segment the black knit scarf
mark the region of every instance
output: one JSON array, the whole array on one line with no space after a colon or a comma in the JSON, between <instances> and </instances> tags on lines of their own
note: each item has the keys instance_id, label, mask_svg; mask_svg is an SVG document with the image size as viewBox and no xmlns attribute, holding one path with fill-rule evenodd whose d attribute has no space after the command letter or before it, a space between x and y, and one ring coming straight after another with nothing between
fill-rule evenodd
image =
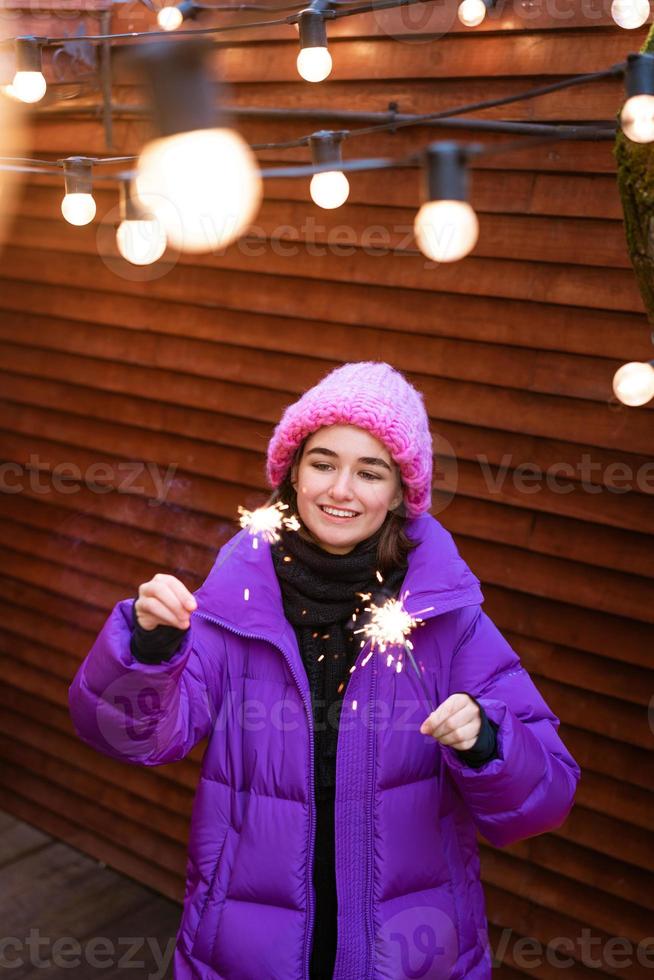
<instances>
[{"instance_id":1,"label":"black knit scarf","mask_svg":"<svg viewBox=\"0 0 654 980\"><path fill-rule=\"evenodd\" d=\"M372 601L380 606L387 598L396 596L406 573L407 565L398 566L384 576L381 584L378 577L377 545L382 532L381 527L376 533L358 544L347 555L333 555L295 531L282 530L280 541L271 545L271 554L281 590L285 615L295 630L300 651L310 684L316 738L315 743L316 788L317 798L327 798L335 785L337 736L343 697L353 665L365 636L357 631L369 620L370 614L364 611L370 600L363 600L358 593L372 593Z\"/></svg>"}]
</instances>

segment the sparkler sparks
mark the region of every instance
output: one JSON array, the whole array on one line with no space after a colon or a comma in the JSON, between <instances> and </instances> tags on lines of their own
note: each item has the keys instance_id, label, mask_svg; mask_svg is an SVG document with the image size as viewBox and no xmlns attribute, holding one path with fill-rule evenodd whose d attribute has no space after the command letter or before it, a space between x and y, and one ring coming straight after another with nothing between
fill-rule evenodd
<instances>
[{"instance_id":1,"label":"sparkler sparks","mask_svg":"<svg viewBox=\"0 0 654 980\"><path fill-rule=\"evenodd\" d=\"M239 520L242 528L248 528L253 537L253 547L258 547L258 535L268 542L272 543L280 539L279 532L283 527L290 530L298 531L300 524L296 516L284 517L283 512L290 505L278 502L273 505L256 509L252 511L246 509L239 505L238 509L240 516Z\"/></svg>"},{"instance_id":2,"label":"sparkler sparks","mask_svg":"<svg viewBox=\"0 0 654 980\"><path fill-rule=\"evenodd\" d=\"M385 654L389 647L401 647L394 667L398 674L404 668L403 655L406 654L419 679L429 703L432 704L432 700L422 675L412 654L413 646L409 637L412 630L424 621L420 618L421 614L433 610L432 606L413 614L409 613L404 606L404 600L409 595L408 591L403 597L388 599L381 607L372 602L365 609L372 614L368 623L355 632L364 634L365 639L371 641L371 649L360 665L364 667L376 649ZM386 657L386 666L391 667L395 658L389 651ZM369 594L361 597L369 599Z\"/></svg>"},{"instance_id":3,"label":"sparkler sparks","mask_svg":"<svg viewBox=\"0 0 654 980\"><path fill-rule=\"evenodd\" d=\"M371 641L373 647L377 647L383 654L389 646L399 645L403 647L410 644L408 637L411 632L421 621L417 616L411 615L404 607L402 599L390 598L381 607L372 602L365 610L372 613L371 620L355 633L364 633L365 637Z\"/></svg>"}]
</instances>

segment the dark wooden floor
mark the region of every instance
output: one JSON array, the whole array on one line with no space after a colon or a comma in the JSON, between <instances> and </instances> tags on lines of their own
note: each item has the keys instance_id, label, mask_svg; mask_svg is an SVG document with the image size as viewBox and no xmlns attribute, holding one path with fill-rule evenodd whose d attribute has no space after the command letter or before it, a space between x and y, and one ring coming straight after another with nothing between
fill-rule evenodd
<instances>
[{"instance_id":1,"label":"dark wooden floor","mask_svg":"<svg viewBox=\"0 0 654 980\"><path fill-rule=\"evenodd\" d=\"M63 980L102 977L106 980L129 977L145 980L173 980L172 961L176 935L181 915L181 906L7 813L0 812L0 972L17 980Z\"/></svg>"}]
</instances>

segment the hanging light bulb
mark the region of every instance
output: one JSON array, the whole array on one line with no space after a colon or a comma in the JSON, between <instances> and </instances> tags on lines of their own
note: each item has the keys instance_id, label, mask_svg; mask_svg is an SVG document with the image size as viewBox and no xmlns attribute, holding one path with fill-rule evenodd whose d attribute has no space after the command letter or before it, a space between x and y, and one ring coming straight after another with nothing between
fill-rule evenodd
<instances>
[{"instance_id":1,"label":"hanging light bulb","mask_svg":"<svg viewBox=\"0 0 654 980\"><path fill-rule=\"evenodd\" d=\"M15 42L16 62L16 70L11 85L10 94L21 101L30 104L40 101L45 94L47 87L42 71L41 39L29 36L17 38Z\"/></svg>"},{"instance_id":2,"label":"hanging light bulb","mask_svg":"<svg viewBox=\"0 0 654 980\"><path fill-rule=\"evenodd\" d=\"M163 30L170 31L176 30L182 23L184 18L178 6L165 6L160 9L157 15L158 26Z\"/></svg>"},{"instance_id":3,"label":"hanging light bulb","mask_svg":"<svg viewBox=\"0 0 654 980\"><path fill-rule=\"evenodd\" d=\"M650 14L650 7L649 0L613 0L611 7L611 17L618 26L624 29L635 29L641 27L647 20Z\"/></svg>"},{"instance_id":4,"label":"hanging light bulb","mask_svg":"<svg viewBox=\"0 0 654 980\"><path fill-rule=\"evenodd\" d=\"M340 207L348 198L350 187L347 177L340 169L335 169L314 174L310 184L310 194L314 202L319 206L325 209L334 209ZM342 133L328 131L319 131L310 136L313 164L338 164L342 162L341 146Z\"/></svg>"},{"instance_id":5,"label":"hanging light bulb","mask_svg":"<svg viewBox=\"0 0 654 980\"><path fill-rule=\"evenodd\" d=\"M323 14L313 9L308 8L299 12L298 18L300 49L297 59L297 69L302 78L311 82L319 82L328 77L332 69L332 59L327 46L327 37Z\"/></svg>"},{"instance_id":6,"label":"hanging light bulb","mask_svg":"<svg viewBox=\"0 0 654 980\"><path fill-rule=\"evenodd\" d=\"M132 264L142 266L152 264L160 258L166 250L167 240L161 223L154 214L145 210L141 202L134 198L128 180L120 183L120 207L121 221L116 232L117 247L121 255Z\"/></svg>"},{"instance_id":7,"label":"hanging light bulb","mask_svg":"<svg viewBox=\"0 0 654 980\"><path fill-rule=\"evenodd\" d=\"M628 98L624 104L621 113L621 126L624 133L632 142L647 143L654 141L654 54L628 54L625 75L625 85Z\"/></svg>"},{"instance_id":8,"label":"hanging light bulb","mask_svg":"<svg viewBox=\"0 0 654 980\"><path fill-rule=\"evenodd\" d=\"M642 406L654 398L654 361L648 362L630 362L625 364L617 370L614 376L612 386L616 397L623 403L630 406Z\"/></svg>"},{"instance_id":9,"label":"hanging light bulb","mask_svg":"<svg viewBox=\"0 0 654 980\"><path fill-rule=\"evenodd\" d=\"M206 70L204 61L212 46L204 41L150 42L141 47L136 56L149 77L157 126L161 136L149 142L138 157L134 194L160 221L170 244L184 251L196 253L218 250L227 246L240 236L252 222L261 203L262 183L257 162L250 148L222 115L218 118L214 107L215 89Z\"/></svg>"},{"instance_id":10,"label":"hanging light bulb","mask_svg":"<svg viewBox=\"0 0 654 980\"><path fill-rule=\"evenodd\" d=\"M469 27L473 27L477 26L483 22L489 9L495 6L495 0L463 0L459 5L457 13L459 21L465 26Z\"/></svg>"},{"instance_id":11,"label":"hanging light bulb","mask_svg":"<svg viewBox=\"0 0 654 980\"><path fill-rule=\"evenodd\" d=\"M175 31L185 20L195 18L199 12L200 8L196 7L191 0L182 0L182 2L177 4L167 4L161 7L157 14L157 19L158 25L162 30L169 31Z\"/></svg>"},{"instance_id":12,"label":"hanging light bulb","mask_svg":"<svg viewBox=\"0 0 654 980\"><path fill-rule=\"evenodd\" d=\"M431 143L425 153L426 202L422 205L414 221L414 232L419 249L429 258L437 262L453 262L465 257L475 247L479 232L477 216L467 201L467 176L465 150L454 142Z\"/></svg>"},{"instance_id":13,"label":"hanging light bulb","mask_svg":"<svg viewBox=\"0 0 654 980\"><path fill-rule=\"evenodd\" d=\"M61 210L64 217L69 223L78 226L84 226L92 221L96 213L96 204L92 194L92 163L88 158L80 157L71 157L63 161L64 165L65 195L62 201Z\"/></svg>"}]
</instances>

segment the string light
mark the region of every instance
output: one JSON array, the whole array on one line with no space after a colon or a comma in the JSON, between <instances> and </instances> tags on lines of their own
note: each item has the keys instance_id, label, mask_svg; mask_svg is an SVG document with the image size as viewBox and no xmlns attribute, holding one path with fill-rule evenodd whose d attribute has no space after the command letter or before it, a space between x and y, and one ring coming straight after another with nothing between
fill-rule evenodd
<instances>
[{"instance_id":1,"label":"string light","mask_svg":"<svg viewBox=\"0 0 654 980\"><path fill-rule=\"evenodd\" d=\"M42 72L42 52L41 47L42 39L31 36L16 38L15 44L16 62L16 69L10 89L10 94L24 103L32 104L41 100L45 95L47 88L46 81Z\"/></svg>"},{"instance_id":2,"label":"string light","mask_svg":"<svg viewBox=\"0 0 654 980\"><path fill-rule=\"evenodd\" d=\"M613 0L610 10L613 21L620 27L624 29L636 29L640 27L648 20L650 13L650 7L649 0Z\"/></svg>"},{"instance_id":3,"label":"string light","mask_svg":"<svg viewBox=\"0 0 654 980\"><path fill-rule=\"evenodd\" d=\"M613 378L613 390L617 398L624 404L634 407L644 405L654 397L654 361L647 362L629 362L618 369Z\"/></svg>"},{"instance_id":4,"label":"string light","mask_svg":"<svg viewBox=\"0 0 654 980\"><path fill-rule=\"evenodd\" d=\"M621 126L624 133L632 142L647 143L654 141L654 54L628 54L625 73L625 88L628 97L621 110Z\"/></svg>"},{"instance_id":5,"label":"string light","mask_svg":"<svg viewBox=\"0 0 654 980\"><path fill-rule=\"evenodd\" d=\"M414 232L417 243L424 255L436 262L451 262L459 260L471 252L478 239L479 227L476 214L467 201L467 175L465 149L453 142L432 143L424 154L425 194L426 199L415 218Z\"/></svg>"},{"instance_id":6,"label":"string light","mask_svg":"<svg viewBox=\"0 0 654 980\"><path fill-rule=\"evenodd\" d=\"M96 203L92 195L92 162L86 157L71 157L63 161L64 170L65 194L61 204L61 210L64 218L71 224L78 226L84 226L92 221L96 213Z\"/></svg>"},{"instance_id":7,"label":"string light","mask_svg":"<svg viewBox=\"0 0 654 980\"><path fill-rule=\"evenodd\" d=\"M203 251L229 244L245 229L254 216L261 200L261 176L250 148L230 127L208 122L206 82L200 99L189 98L191 85L160 84L172 75L169 43L164 71L154 69L155 59L149 59L155 106L161 137L149 143L139 157L136 174L117 176L135 178L135 199L123 188L123 219L117 231L118 246L125 259L139 265L154 261L165 251L165 234L159 234L151 250L128 240L128 225L140 226L142 236L154 226L164 227L170 238L172 225L183 226L173 242L187 251ZM654 142L654 54L630 54L626 63L514 95L438 113L398 117L387 124L333 134L322 131L302 140L311 144L315 166L341 161L340 140L345 137L391 130L407 125L444 121L449 116L523 99L624 73L628 97L622 109L621 122L625 135L636 143ZM479 230L477 218L466 198L466 148L451 144L431 144L423 153L427 182L427 199L416 216L413 230L422 252L436 261L455 261L468 254L476 244ZM370 8L366 5L336 10L325 0L319 0L312 6L278 21L254 22L183 32L185 36L282 24L296 24L300 35L299 72L306 80L319 81L329 76L333 62L327 48L325 17L349 16ZM42 46L70 41L70 38L15 37L16 71L12 85L2 87L6 93L25 102L38 102L48 91L42 69ZM72 156L63 162L66 190L61 212L69 223L83 226L93 220L97 209L92 194L92 159ZM343 171L407 165L402 161L351 161L340 170L314 172L311 193L318 206L334 209L346 200L350 185ZM654 396L654 361L625 363L613 378L614 393L625 405L643 405ZM629 30L641 26L650 15L649 0L614 0L611 11L616 23ZM462 0L458 18L470 27L481 22L496 0ZM142 208L152 191L169 201L154 218L124 216L131 206ZM189 0L162 8L176 23L166 22L165 31L201 10ZM157 32L131 32L127 34L78 36L76 40L102 41L147 36L151 42ZM328 147L328 135L337 151L329 162L320 158L319 146ZM570 127L550 127L553 139L575 136ZM216 219L216 199L211 193L211 183L222 190ZM31 172L29 167L0 165L0 170ZM339 178L328 194L318 189L327 185L327 178ZM385 9L407 5L401 0L383 5ZM288 169L265 173L269 176L287 176ZM200 168L200 180L196 182L198 160L210 164ZM169 226L163 216L170 211L176 213ZM586 128L585 138L599 138L596 132ZM211 200L202 202L199 187ZM176 111L165 105L166 101L176 103ZM312 168L296 168L295 176ZM188 192L178 190L186 182ZM610 136L608 129L598 135Z\"/></svg>"},{"instance_id":8,"label":"string light","mask_svg":"<svg viewBox=\"0 0 654 980\"><path fill-rule=\"evenodd\" d=\"M197 41L171 42L156 42L140 49L137 57L149 77L156 122L161 136L148 143L139 155L135 185L135 195L151 208L162 224L170 244L186 252L196 253L221 250L238 238L254 219L262 199L262 184L257 162L250 148L224 117L217 116L214 107L214 88L203 63L212 45Z\"/></svg>"},{"instance_id":9,"label":"string light","mask_svg":"<svg viewBox=\"0 0 654 980\"><path fill-rule=\"evenodd\" d=\"M180 27L183 21L196 17L200 10L191 0L182 0L182 2L175 4L166 4L159 9L157 15L157 23L162 30L168 31L173 31Z\"/></svg>"},{"instance_id":10,"label":"string light","mask_svg":"<svg viewBox=\"0 0 654 980\"><path fill-rule=\"evenodd\" d=\"M495 5L495 0L462 0L458 7L457 14L459 20L464 26L471 27L477 26L483 22L489 9Z\"/></svg>"},{"instance_id":11,"label":"string light","mask_svg":"<svg viewBox=\"0 0 654 980\"><path fill-rule=\"evenodd\" d=\"M307 8L299 13L297 20L299 31L300 50L297 59L297 68L301 77L307 81L317 83L328 77L332 69L332 59L327 46L327 35L323 15L315 9Z\"/></svg>"},{"instance_id":12,"label":"string light","mask_svg":"<svg viewBox=\"0 0 654 980\"><path fill-rule=\"evenodd\" d=\"M167 243L165 232L160 222L153 213L145 210L143 203L132 196L130 181L120 181L120 207L121 221L116 232L116 241L119 252L126 260L135 265L142 266L154 263L162 256L166 249Z\"/></svg>"},{"instance_id":13,"label":"string light","mask_svg":"<svg viewBox=\"0 0 654 980\"><path fill-rule=\"evenodd\" d=\"M348 199L350 188L349 181L341 169L335 169L314 174L310 183L310 195L314 202L319 206L325 209L334 209L339 207ZM329 131L320 131L313 134L310 138L310 145L314 164L318 165L330 163L338 164L342 163L341 144L342 134Z\"/></svg>"}]
</instances>

